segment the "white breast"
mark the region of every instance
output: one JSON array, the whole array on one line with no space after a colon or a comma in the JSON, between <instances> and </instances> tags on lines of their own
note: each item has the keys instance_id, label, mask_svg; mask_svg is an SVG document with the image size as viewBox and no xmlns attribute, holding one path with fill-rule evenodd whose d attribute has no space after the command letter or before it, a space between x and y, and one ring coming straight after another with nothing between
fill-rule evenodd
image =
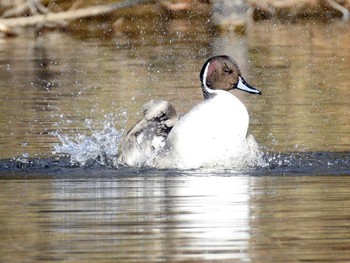
<instances>
[{"instance_id":1,"label":"white breast","mask_svg":"<svg viewBox=\"0 0 350 263\"><path fill-rule=\"evenodd\" d=\"M164 158L160 160L160 166L176 166L183 168L188 167L197 167L204 166L208 163L214 163L233 156L239 151L246 138L249 121L249 115L243 103L231 94L225 91L218 90L216 95L212 98L202 102L195 107L182 118L180 120L170 132L165 145L165 150L167 153Z\"/></svg>"}]
</instances>

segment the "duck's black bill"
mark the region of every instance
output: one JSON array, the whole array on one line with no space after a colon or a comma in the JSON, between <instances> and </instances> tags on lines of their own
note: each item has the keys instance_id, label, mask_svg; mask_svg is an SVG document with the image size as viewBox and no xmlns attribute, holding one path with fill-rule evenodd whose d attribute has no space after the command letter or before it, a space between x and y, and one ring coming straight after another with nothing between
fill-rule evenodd
<instances>
[{"instance_id":1,"label":"duck's black bill","mask_svg":"<svg viewBox=\"0 0 350 263\"><path fill-rule=\"evenodd\" d=\"M251 86L241 77L239 77L239 81L236 87L236 88L249 93L261 95L262 93L257 89Z\"/></svg>"}]
</instances>

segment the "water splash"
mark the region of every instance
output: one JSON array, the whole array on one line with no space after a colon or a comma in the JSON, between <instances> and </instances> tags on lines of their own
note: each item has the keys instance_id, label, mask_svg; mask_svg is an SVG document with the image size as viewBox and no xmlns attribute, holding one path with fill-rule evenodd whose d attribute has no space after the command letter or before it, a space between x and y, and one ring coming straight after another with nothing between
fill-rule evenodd
<instances>
[{"instance_id":1,"label":"water splash","mask_svg":"<svg viewBox=\"0 0 350 263\"><path fill-rule=\"evenodd\" d=\"M85 128L85 132L73 134L65 134L60 130L52 134L57 137L60 143L54 145L53 154L63 157L69 157L71 165L86 167L98 163L104 166L113 167L119 167L118 155L120 150L120 145L124 132L124 128L118 130L115 126L116 123L121 124L125 128L126 118L126 112L117 117L110 115L106 115L101 122L95 122L89 119L81 123ZM208 163L204 163L203 168L226 168L238 169L250 167L265 167L269 165L263 158L263 153L254 138L248 141L241 154L232 156L230 155L226 158L221 157L217 160L212 160ZM187 169L196 167L188 167L174 164L174 160L170 158L169 166L161 166L154 160L157 160L156 156L151 157L147 154L146 158L148 162L137 167L148 166L146 167L175 168ZM65 120L66 123L71 124L71 120Z\"/></svg>"},{"instance_id":2,"label":"water splash","mask_svg":"<svg viewBox=\"0 0 350 263\"><path fill-rule=\"evenodd\" d=\"M95 123L91 120L87 120L82 124L90 131L90 135L80 133L71 135L62 134L58 131L53 134L60 140L60 143L54 145L53 154L57 154L61 156L70 156L70 163L82 166L87 166L96 162L102 165L116 167L118 167L117 157L120 143L124 132L123 128L119 130L115 128L116 118L111 115L106 115L102 123ZM125 124L125 119L121 122ZM100 129L95 127L100 126Z\"/></svg>"},{"instance_id":3,"label":"water splash","mask_svg":"<svg viewBox=\"0 0 350 263\"><path fill-rule=\"evenodd\" d=\"M27 168L31 166L30 156L29 153L24 153L20 155L16 158L14 160L17 168Z\"/></svg>"},{"instance_id":4,"label":"water splash","mask_svg":"<svg viewBox=\"0 0 350 263\"><path fill-rule=\"evenodd\" d=\"M328 175L333 174L337 175L344 174L349 174L350 170L350 165L349 152L283 152L285 153L277 152L275 153L269 152L264 153L264 158L269 165L268 166L266 172L271 175L286 175L290 174L311 175Z\"/></svg>"},{"instance_id":5,"label":"water splash","mask_svg":"<svg viewBox=\"0 0 350 263\"><path fill-rule=\"evenodd\" d=\"M252 144L248 144L245 155L241 158L236 158L227 160L223 163L216 163L215 168L222 167L226 172L228 168L231 173L233 169L238 168L235 164L239 163L238 171L245 171L245 168L251 168L255 170L249 169L249 173L262 175L267 174L279 175L284 174L337 174L342 173L349 174L349 153L310 152L276 153L260 148L256 142L252 140ZM122 139L124 132L124 128L116 129L115 124L125 127L126 119L126 114L110 115L105 115L102 121L85 120L82 125L86 128L84 132L75 134L64 134L61 129L53 134L59 139L60 143L54 145L53 153L61 157L69 157L70 165L75 165L81 167L86 167L97 163L107 167L119 167L118 156ZM32 167L35 162L29 159L29 154L24 154L16 159L4 163L4 167L12 167L23 168ZM57 165L55 159L47 161L43 160L37 161L45 166ZM59 165L65 167L66 161Z\"/></svg>"}]
</instances>

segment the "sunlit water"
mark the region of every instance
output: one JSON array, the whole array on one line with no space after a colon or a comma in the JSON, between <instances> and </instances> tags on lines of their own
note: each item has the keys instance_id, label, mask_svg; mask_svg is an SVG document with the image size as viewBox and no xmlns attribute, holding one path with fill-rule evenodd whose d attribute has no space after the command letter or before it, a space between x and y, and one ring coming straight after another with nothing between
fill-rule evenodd
<instances>
[{"instance_id":1,"label":"sunlit water","mask_svg":"<svg viewBox=\"0 0 350 263\"><path fill-rule=\"evenodd\" d=\"M274 24L270 22L250 25L246 38L228 34L212 34L208 25L201 21L171 20L145 30L143 23L132 25L141 30L97 38L77 38L65 33L51 33L37 39L19 38L0 41L0 185L1 244L0 249L0 262L33 262L43 261L90 262L297 262L304 261L325 262L345 262L349 261L350 233L350 169L349 152L350 146L349 105L350 33L348 27L338 23L318 24L311 22L299 24ZM120 166L116 161L120 140L128 129L140 118L142 105L152 98L171 100L181 115L202 99L198 77L200 68L208 56L226 53L237 60L246 79L264 93L260 97L234 91L247 107L250 114L250 130L261 146L264 165L239 169L165 170L129 168Z\"/></svg>"}]
</instances>

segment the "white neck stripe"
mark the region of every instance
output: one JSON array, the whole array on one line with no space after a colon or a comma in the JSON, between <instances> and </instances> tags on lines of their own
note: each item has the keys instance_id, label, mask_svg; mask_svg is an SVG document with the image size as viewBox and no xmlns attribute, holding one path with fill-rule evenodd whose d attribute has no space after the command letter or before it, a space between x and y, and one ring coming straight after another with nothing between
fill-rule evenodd
<instances>
[{"instance_id":1,"label":"white neck stripe","mask_svg":"<svg viewBox=\"0 0 350 263\"><path fill-rule=\"evenodd\" d=\"M208 71L209 66L210 62L209 61L204 71L203 76L203 86L206 92L210 93L214 93L214 90L213 90L208 87L206 82Z\"/></svg>"}]
</instances>

